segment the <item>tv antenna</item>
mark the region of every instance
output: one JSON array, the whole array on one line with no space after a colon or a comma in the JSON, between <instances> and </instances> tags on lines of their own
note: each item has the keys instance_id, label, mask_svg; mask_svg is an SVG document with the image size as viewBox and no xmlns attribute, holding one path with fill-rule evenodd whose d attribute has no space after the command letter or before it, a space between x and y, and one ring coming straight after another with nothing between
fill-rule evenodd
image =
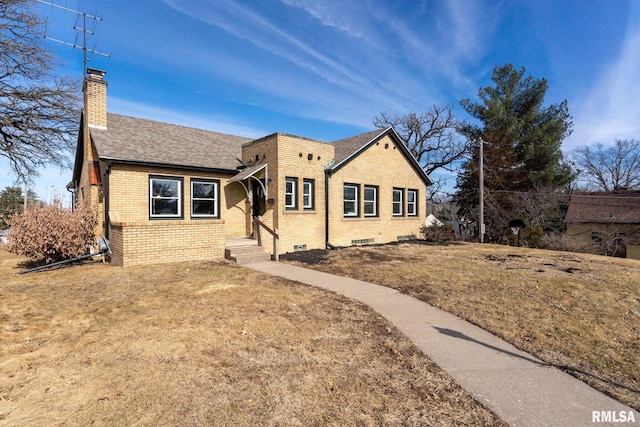
<instances>
[{"instance_id":1,"label":"tv antenna","mask_svg":"<svg viewBox=\"0 0 640 427\"><path fill-rule=\"evenodd\" d=\"M87 66L87 62L90 60L89 55L100 55L109 58L112 56L106 53L95 50L87 47L87 35L94 35L94 30L99 20L102 21L102 18L80 11L72 9L43 0L36 0L37 2L69 12L74 13L77 15L76 25L74 25L73 29L82 32L82 45L77 44L77 36L75 42L71 43L50 37L46 33L46 26L44 38L73 48L82 50L83 54L83 73ZM87 27L87 20L93 21L93 29L89 30ZM82 26L78 26L78 20L82 17Z\"/></svg>"}]
</instances>

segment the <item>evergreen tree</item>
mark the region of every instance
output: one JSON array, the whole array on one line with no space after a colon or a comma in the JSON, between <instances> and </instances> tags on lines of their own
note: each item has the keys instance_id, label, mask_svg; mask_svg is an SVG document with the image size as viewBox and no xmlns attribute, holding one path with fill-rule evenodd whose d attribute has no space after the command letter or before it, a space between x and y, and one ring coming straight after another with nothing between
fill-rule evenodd
<instances>
[{"instance_id":1,"label":"evergreen tree","mask_svg":"<svg viewBox=\"0 0 640 427\"><path fill-rule=\"evenodd\" d=\"M460 105L481 124L464 123L460 132L475 143L471 157L464 163L457 180L458 191L455 198L460 207L460 214L476 221L479 201L479 143L483 141L484 156L485 222L489 236L499 236L506 227L509 220L522 217L522 212L512 195L543 188L558 189L568 184L572 177L571 168L564 162L560 146L564 138L570 134L572 125L566 101L545 107L543 103L548 86L546 79L537 80L530 76L525 76L525 68L515 69L511 63L493 69L492 81L495 85L482 88L478 91L479 103L464 98Z\"/></svg>"},{"instance_id":2,"label":"evergreen tree","mask_svg":"<svg viewBox=\"0 0 640 427\"><path fill-rule=\"evenodd\" d=\"M5 189L0 192L0 229L4 229L8 228L7 220L11 218L15 214L23 212L24 202L24 196L21 187L5 187ZM37 196L30 188L27 193L29 203L32 204L37 201Z\"/></svg>"}]
</instances>

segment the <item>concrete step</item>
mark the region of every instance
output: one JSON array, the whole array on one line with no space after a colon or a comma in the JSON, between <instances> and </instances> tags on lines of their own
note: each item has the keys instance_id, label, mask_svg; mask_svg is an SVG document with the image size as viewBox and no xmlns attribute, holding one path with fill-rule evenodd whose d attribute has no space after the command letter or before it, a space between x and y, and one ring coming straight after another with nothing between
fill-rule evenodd
<instances>
[{"instance_id":1,"label":"concrete step","mask_svg":"<svg viewBox=\"0 0 640 427\"><path fill-rule=\"evenodd\" d=\"M225 258L230 260L238 264L245 264L257 262L269 261L271 258L270 254L266 253L263 247L258 246L257 245L239 246L226 247L225 252Z\"/></svg>"},{"instance_id":2,"label":"concrete step","mask_svg":"<svg viewBox=\"0 0 640 427\"><path fill-rule=\"evenodd\" d=\"M255 263L260 262L271 261L271 254L264 253L260 254L242 255L233 256L229 259L237 264L241 265Z\"/></svg>"}]
</instances>

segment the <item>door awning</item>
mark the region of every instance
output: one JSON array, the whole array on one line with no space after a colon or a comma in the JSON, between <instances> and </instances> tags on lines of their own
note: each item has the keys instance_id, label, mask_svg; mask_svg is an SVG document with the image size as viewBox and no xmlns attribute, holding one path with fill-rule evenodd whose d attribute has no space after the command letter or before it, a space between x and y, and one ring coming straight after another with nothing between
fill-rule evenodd
<instances>
[{"instance_id":1,"label":"door awning","mask_svg":"<svg viewBox=\"0 0 640 427\"><path fill-rule=\"evenodd\" d=\"M228 182L238 182L243 181L252 177L258 172L262 170L267 168L267 163L263 163L265 164L261 164L246 168L241 171L230 179Z\"/></svg>"},{"instance_id":2,"label":"door awning","mask_svg":"<svg viewBox=\"0 0 640 427\"><path fill-rule=\"evenodd\" d=\"M266 184L268 181L268 174L267 163L261 164L249 167L241 171L230 179L229 178L229 183L235 182L239 182L244 188L248 198L251 196L250 187L246 186L244 181L250 181L252 177L262 188L265 200L267 200L268 196L267 188ZM259 179L254 175L263 170L264 168L264 180Z\"/></svg>"}]
</instances>

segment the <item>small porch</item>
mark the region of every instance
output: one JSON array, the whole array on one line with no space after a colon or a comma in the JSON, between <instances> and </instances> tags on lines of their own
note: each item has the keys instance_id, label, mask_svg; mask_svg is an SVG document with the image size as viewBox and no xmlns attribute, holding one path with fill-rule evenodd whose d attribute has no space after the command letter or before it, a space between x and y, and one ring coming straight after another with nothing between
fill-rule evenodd
<instances>
[{"instance_id":1,"label":"small porch","mask_svg":"<svg viewBox=\"0 0 640 427\"><path fill-rule=\"evenodd\" d=\"M272 230L261 221L260 217L253 218L253 229L255 230L256 238L252 236L232 237L226 238L225 243L225 259L231 260L237 264L244 264L271 260L272 256L266 252L262 244L261 232L263 228L273 236L274 247L273 250L273 260L279 261L279 236L277 230Z\"/></svg>"},{"instance_id":2,"label":"small porch","mask_svg":"<svg viewBox=\"0 0 640 427\"><path fill-rule=\"evenodd\" d=\"M245 264L270 260L271 256L265 251L263 247L258 245L258 241L249 236L244 237L235 237L227 238L225 242L225 259L231 260L237 264Z\"/></svg>"}]
</instances>

